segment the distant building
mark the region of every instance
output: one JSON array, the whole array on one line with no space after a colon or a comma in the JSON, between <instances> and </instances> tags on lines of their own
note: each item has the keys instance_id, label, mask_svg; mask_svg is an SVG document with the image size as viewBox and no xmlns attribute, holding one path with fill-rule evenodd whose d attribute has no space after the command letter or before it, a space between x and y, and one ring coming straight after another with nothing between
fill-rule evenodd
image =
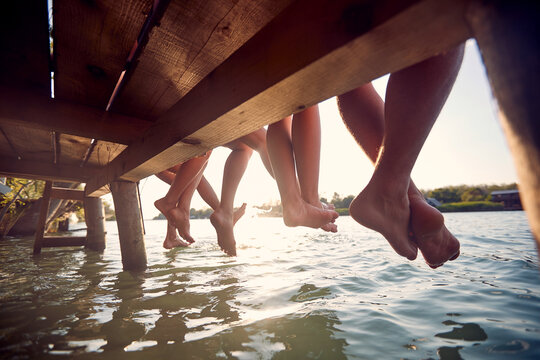
<instances>
[{"instance_id":1,"label":"distant building","mask_svg":"<svg viewBox=\"0 0 540 360\"><path fill-rule=\"evenodd\" d=\"M426 200L428 204L434 207L437 207L442 205L441 202L434 198L427 197Z\"/></svg>"},{"instance_id":2,"label":"distant building","mask_svg":"<svg viewBox=\"0 0 540 360\"><path fill-rule=\"evenodd\" d=\"M505 210L523 210L519 194L519 190L502 190L500 191L495 191L491 192L491 202L503 202Z\"/></svg>"}]
</instances>

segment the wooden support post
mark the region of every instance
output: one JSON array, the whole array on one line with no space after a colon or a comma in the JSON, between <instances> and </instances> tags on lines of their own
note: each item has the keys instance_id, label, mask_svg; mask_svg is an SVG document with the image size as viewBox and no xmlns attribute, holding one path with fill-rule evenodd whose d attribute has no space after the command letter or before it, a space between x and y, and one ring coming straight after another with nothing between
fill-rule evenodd
<instances>
[{"instance_id":1,"label":"wooden support post","mask_svg":"<svg viewBox=\"0 0 540 360\"><path fill-rule=\"evenodd\" d=\"M98 197L86 197L83 202L84 204L85 221L87 226L87 234L85 247L95 251L102 251L106 248L105 229L105 220L102 200Z\"/></svg>"},{"instance_id":2,"label":"wooden support post","mask_svg":"<svg viewBox=\"0 0 540 360\"><path fill-rule=\"evenodd\" d=\"M538 71L540 67L540 11L537 2L527 0L505 1L490 1L474 2L467 13L467 19L479 46L493 92L498 102L500 118L517 170L521 200L527 213L528 219L540 253L540 123L538 119L540 112L540 89L538 79Z\"/></svg>"},{"instance_id":3,"label":"wooden support post","mask_svg":"<svg viewBox=\"0 0 540 360\"><path fill-rule=\"evenodd\" d=\"M137 186L135 182L112 182L110 186L112 192L121 249L122 261L124 270L144 270L147 266L147 261L145 248L141 214L137 193Z\"/></svg>"},{"instance_id":4,"label":"wooden support post","mask_svg":"<svg viewBox=\"0 0 540 360\"><path fill-rule=\"evenodd\" d=\"M50 196L52 187L52 181L46 181L44 191L41 200L42 201L41 206L40 213L37 225L35 236L34 246L33 251L34 254L39 254L41 251L47 218L49 207Z\"/></svg>"}]
</instances>

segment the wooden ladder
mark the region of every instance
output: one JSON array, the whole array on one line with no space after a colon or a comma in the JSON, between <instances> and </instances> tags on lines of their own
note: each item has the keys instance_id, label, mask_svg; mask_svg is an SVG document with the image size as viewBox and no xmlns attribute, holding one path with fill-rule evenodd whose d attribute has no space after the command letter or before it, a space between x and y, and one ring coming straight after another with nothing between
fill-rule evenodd
<instances>
[{"instance_id":1,"label":"wooden ladder","mask_svg":"<svg viewBox=\"0 0 540 360\"><path fill-rule=\"evenodd\" d=\"M52 187L52 181L46 181L45 188L42 196L42 200L40 212L36 230L33 253L38 255L43 247L54 247L77 246L85 246L87 237L85 236L73 236L69 237L57 236L44 236L45 229L50 202L50 198L57 199L74 200L85 201L84 190L71 189Z\"/></svg>"}]
</instances>

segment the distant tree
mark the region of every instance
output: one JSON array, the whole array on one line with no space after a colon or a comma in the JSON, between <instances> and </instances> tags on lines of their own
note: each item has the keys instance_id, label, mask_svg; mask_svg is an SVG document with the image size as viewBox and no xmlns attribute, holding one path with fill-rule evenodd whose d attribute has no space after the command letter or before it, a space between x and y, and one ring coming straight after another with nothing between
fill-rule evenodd
<instances>
[{"instance_id":1,"label":"distant tree","mask_svg":"<svg viewBox=\"0 0 540 360\"><path fill-rule=\"evenodd\" d=\"M447 187L435 189L428 192L428 197L434 198L443 203L448 203L457 202L461 201L461 194L465 191L461 187L451 186L452 187Z\"/></svg>"},{"instance_id":2,"label":"distant tree","mask_svg":"<svg viewBox=\"0 0 540 360\"><path fill-rule=\"evenodd\" d=\"M350 204L354 198L354 196L353 195L349 195L344 198L342 198L339 194L335 192L332 198L331 204L333 204L334 205L336 209L340 209L349 208Z\"/></svg>"},{"instance_id":3,"label":"distant tree","mask_svg":"<svg viewBox=\"0 0 540 360\"><path fill-rule=\"evenodd\" d=\"M489 194L486 188L484 187L471 187L463 192L461 195L461 201L465 202L478 201L485 201Z\"/></svg>"}]
</instances>

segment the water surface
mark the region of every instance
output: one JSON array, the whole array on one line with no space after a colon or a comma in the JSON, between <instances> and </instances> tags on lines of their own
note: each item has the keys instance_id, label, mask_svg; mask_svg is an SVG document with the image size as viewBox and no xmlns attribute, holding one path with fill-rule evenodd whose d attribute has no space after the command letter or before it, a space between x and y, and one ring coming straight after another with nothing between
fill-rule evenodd
<instances>
[{"instance_id":1,"label":"water surface","mask_svg":"<svg viewBox=\"0 0 540 360\"><path fill-rule=\"evenodd\" d=\"M187 248L168 251L161 247L166 225L165 221L146 221L146 240L149 269L141 274L122 271L116 223L107 222L107 248L103 254L72 248L44 249L40 257L32 258L32 238L10 239L0 242L0 358L88 358L111 359L125 358L232 359L461 359L540 359L540 276L535 245L523 212L445 214L447 225L462 242L462 253L459 259L433 271L420 259L410 262L396 255L381 236L358 225L349 217L338 218L338 234L302 228L286 228L278 218L243 218L237 225L238 258L227 257L217 248L215 232L207 220L192 220L192 233L198 242Z\"/></svg>"}]
</instances>

